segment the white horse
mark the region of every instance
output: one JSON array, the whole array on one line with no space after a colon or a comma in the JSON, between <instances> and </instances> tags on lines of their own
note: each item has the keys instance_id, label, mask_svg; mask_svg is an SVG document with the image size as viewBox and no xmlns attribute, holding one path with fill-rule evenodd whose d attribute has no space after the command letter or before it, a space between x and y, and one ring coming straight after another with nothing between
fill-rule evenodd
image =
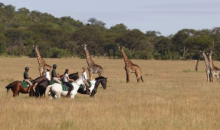
<instances>
[{"instance_id":1,"label":"white horse","mask_svg":"<svg viewBox=\"0 0 220 130\"><path fill-rule=\"evenodd\" d=\"M62 89L62 85L57 83L52 84L54 85L49 85L46 90L45 92L45 96L48 96L49 92L52 93L51 96L51 97L60 98L62 96L66 96L68 92L69 91L63 91ZM94 80L90 81L91 82L90 93L89 95L92 97L94 96L97 90L98 85L101 83L104 89L106 89L107 83L107 78L103 77L99 77ZM70 83L73 85L73 89L70 94L70 98L74 98L74 97L77 93L78 92L82 94L86 94L86 88L81 89L79 90L81 84L84 85L84 83L82 79L83 78L80 78L78 79L74 82ZM55 96L52 96L53 95Z\"/></svg>"}]
</instances>

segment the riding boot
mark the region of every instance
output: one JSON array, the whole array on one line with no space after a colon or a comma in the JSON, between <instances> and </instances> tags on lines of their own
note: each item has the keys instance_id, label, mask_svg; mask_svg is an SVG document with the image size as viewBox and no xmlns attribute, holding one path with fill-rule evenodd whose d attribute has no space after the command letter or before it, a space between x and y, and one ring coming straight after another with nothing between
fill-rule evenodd
<instances>
[{"instance_id":1,"label":"riding boot","mask_svg":"<svg viewBox=\"0 0 220 130\"><path fill-rule=\"evenodd\" d=\"M85 85L86 87L86 94L89 94L89 86Z\"/></svg>"},{"instance_id":2,"label":"riding boot","mask_svg":"<svg viewBox=\"0 0 220 130\"><path fill-rule=\"evenodd\" d=\"M71 88L69 86L68 90L68 93L67 93L66 97L70 97Z\"/></svg>"},{"instance_id":3,"label":"riding boot","mask_svg":"<svg viewBox=\"0 0 220 130\"><path fill-rule=\"evenodd\" d=\"M30 93L30 87L32 86L29 86L28 89L28 93Z\"/></svg>"}]
</instances>

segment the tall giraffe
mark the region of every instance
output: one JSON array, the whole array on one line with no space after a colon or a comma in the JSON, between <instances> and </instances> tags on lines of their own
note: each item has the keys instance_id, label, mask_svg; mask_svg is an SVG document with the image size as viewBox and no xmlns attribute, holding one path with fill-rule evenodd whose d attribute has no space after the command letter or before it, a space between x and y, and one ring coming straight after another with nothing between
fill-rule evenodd
<instances>
[{"instance_id":1,"label":"tall giraffe","mask_svg":"<svg viewBox=\"0 0 220 130\"><path fill-rule=\"evenodd\" d=\"M137 80L138 84L141 78L142 82L144 82L142 76L140 67L137 65L132 63L130 59L129 60L123 49L123 48L125 48L120 46L119 48L123 56L125 64L125 67L124 68L126 72L126 82L128 83L129 81L130 73L135 73Z\"/></svg>"},{"instance_id":2,"label":"tall giraffe","mask_svg":"<svg viewBox=\"0 0 220 130\"><path fill-rule=\"evenodd\" d=\"M39 46L35 45L33 46L35 51L37 55L37 60L39 65L38 69L39 69L40 76L43 76L46 71L46 69L49 69L51 72L52 68L51 66L46 64L44 60L41 56L40 51L39 53L38 47Z\"/></svg>"},{"instance_id":3,"label":"tall giraffe","mask_svg":"<svg viewBox=\"0 0 220 130\"><path fill-rule=\"evenodd\" d=\"M209 54L209 60L211 71L212 76L211 81L212 83L213 81L213 77L216 76L217 80L218 81L219 81L220 71L220 69L213 64L212 55L213 51L211 50Z\"/></svg>"},{"instance_id":4,"label":"tall giraffe","mask_svg":"<svg viewBox=\"0 0 220 130\"><path fill-rule=\"evenodd\" d=\"M86 54L86 60L88 65L87 69L89 73L89 80L92 80L92 73L95 74L99 74L97 75L101 76L103 72L103 68L99 65L95 64L91 57L87 48L87 45L85 44L81 45L83 46Z\"/></svg>"},{"instance_id":5,"label":"tall giraffe","mask_svg":"<svg viewBox=\"0 0 220 130\"><path fill-rule=\"evenodd\" d=\"M206 53L204 52L206 51L202 51L202 55L203 55L206 68L206 72L207 80L209 83L211 80L211 76L212 78L211 72L210 63Z\"/></svg>"}]
</instances>

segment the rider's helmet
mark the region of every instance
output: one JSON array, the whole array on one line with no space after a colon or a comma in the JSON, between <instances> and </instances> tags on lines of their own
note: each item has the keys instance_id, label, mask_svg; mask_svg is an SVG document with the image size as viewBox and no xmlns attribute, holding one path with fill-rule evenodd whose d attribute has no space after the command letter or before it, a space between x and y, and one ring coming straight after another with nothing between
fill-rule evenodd
<instances>
[{"instance_id":1,"label":"rider's helmet","mask_svg":"<svg viewBox=\"0 0 220 130\"><path fill-rule=\"evenodd\" d=\"M53 68L56 68L58 66L55 64L53 64Z\"/></svg>"},{"instance_id":2,"label":"rider's helmet","mask_svg":"<svg viewBox=\"0 0 220 130\"><path fill-rule=\"evenodd\" d=\"M25 67L25 70L29 70L29 67Z\"/></svg>"}]
</instances>

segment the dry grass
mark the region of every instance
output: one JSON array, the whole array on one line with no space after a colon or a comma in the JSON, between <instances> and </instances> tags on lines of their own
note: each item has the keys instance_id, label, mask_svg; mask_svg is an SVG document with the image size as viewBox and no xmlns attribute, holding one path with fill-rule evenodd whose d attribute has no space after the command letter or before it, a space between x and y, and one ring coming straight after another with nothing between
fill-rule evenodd
<instances>
[{"instance_id":1,"label":"dry grass","mask_svg":"<svg viewBox=\"0 0 220 130\"><path fill-rule=\"evenodd\" d=\"M40 99L30 98L25 94L13 99L11 90L7 96L5 86L15 80L22 80L22 76L25 66L29 66L30 70L29 75L33 78L39 77L37 58L0 58L0 117L0 129L7 130L25 130L29 129L36 130L67 130L78 129L82 130L86 129L93 130L101 129L106 130L169 130L216 130L220 129L220 125L219 121L220 117L220 84L216 81L213 83L206 83L204 62L200 62L199 71L193 72L196 61L165 61L143 60L131 60L141 67L143 72L144 83L137 84L134 76L132 73L130 83L126 85L125 78L124 63L122 59L115 60L105 59L94 59L96 63L105 68L104 76L108 76L108 83L107 90L103 90L101 86L93 99L88 96L78 94L74 100L64 99L51 100L43 98ZM62 74L67 67L72 72L81 71L82 66L86 66L86 59L78 59L45 59L48 64L56 63L58 66L57 72ZM215 62L215 66L220 66L220 62Z\"/></svg>"}]
</instances>

